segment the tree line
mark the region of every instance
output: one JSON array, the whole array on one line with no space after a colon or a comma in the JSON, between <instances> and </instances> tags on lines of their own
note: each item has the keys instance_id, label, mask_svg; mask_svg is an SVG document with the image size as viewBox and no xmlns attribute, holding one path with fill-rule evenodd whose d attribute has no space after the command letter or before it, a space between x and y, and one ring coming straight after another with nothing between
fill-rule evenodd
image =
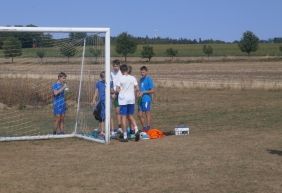
<instances>
[{"instance_id":1,"label":"tree line","mask_svg":"<svg viewBox=\"0 0 282 193\"><path fill-rule=\"evenodd\" d=\"M126 62L127 57L129 54L133 54L136 50L137 46L137 43L136 38L125 32L124 32L117 37L115 41L116 47L116 52L120 54L124 57ZM247 31L242 34L241 40L237 42L240 50L245 53L249 56L252 52L256 52L259 48L260 39L254 33L250 31ZM145 43L141 52L142 59L143 58L147 58L148 62L150 62L151 58L155 55L154 50L152 44L150 45L149 43ZM203 53L209 57L213 54L213 49L212 44L204 44L202 48ZM171 48L167 48L166 53L167 56L171 57L171 61L173 58L177 56L178 50L176 49ZM278 48L282 53L282 46L278 46L280 47ZM280 39L276 39L277 42Z\"/></svg>"},{"instance_id":2,"label":"tree line","mask_svg":"<svg viewBox=\"0 0 282 193\"><path fill-rule=\"evenodd\" d=\"M78 32L71 32L62 37L53 37L53 34L38 32L2 32L0 35L0 47L3 51L4 56L7 58L11 58L12 63L14 58L22 55L22 48L38 48L36 54L42 61L46 54L44 48L53 47L58 44L60 48L59 50L62 55L67 57L69 62L69 58L74 56L77 52L77 46L82 44L82 40L86 40L86 45L92 45L100 41L103 42L105 38L94 35L90 35L86 33ZM158 38L140 37L135 37L125 32L124 32L115 37L111 37L111 42L115 47L117 53L124 57L125 62L128 56L136 52L137 46L139 44L143 45L141 53L141 57L147 59L148 63L155 55L153 44L203 44L202 52L209 57L213 54L214 49L212 43L223 44L227 42L216 40L200 40L178 39L164 38L156 37ZM265 43L265 41L261 40L251 31L247 31L242 34L241 40L236 41L241 51L247 53L248 56L259 48L259 43ZM101 48L97 48L89 47L88 54L96 58L100 55L102 51ZM172 59L177 56L179 50L167 47L165 54ZM282 42L282 38L274 38L268 41L274 43L278 43ZM37 27L34 25L28 25L25 27ZM282 53L282 45L278 48ZM16 27L22 27L21 25Z\"/></svg>"}]
</instances>

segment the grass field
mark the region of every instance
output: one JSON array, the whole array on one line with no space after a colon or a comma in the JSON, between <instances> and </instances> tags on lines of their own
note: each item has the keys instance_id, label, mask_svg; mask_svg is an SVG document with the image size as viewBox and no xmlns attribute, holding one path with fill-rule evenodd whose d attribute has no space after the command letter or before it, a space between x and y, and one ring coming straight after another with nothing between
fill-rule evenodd
<instances>
[{"instance_id":1,"label":"grass field","mask_svg":"<svg viewBox=\"0 0 282 193\"><path fill-rule=\"evenodd\" d=\"M149 65L150 72L156 81L157 85L153 106L153 127L166 131L172 130L176 125L184 123L190 127L191 131L190 136L170 136L163 139L124 143L113 141L107 146L78 139L50 140L0 143L0 193L51 193L71 192L69 193L112 192L124 193L128 192L181 193L194 192L227 193L278 193L282 192L282 167L281 163L282 155L282 118L282 90L279 86L281 82L282 67L280 62L259 62L255 61L235 62L213 62L178 64L166 63L161 64L153 64ZM38 65L34 63L29 59L24 59L13 65L3 62L0 66L0 102L16 104L24 96L30 99L29 93L15 95L9 100L9 90L6 83L16 90L34 88L27 86L34 84L47 85L54 80L57 71L66 71L70 82L76 82L79 66L72 64L57 65L53 63ZM45 116L38 111L31 114L35 120L42 119L40 127L51 130L52 125L50 107L46 106L41 113L45 112ZM1 126L6 115L6 111L2 109L0 113ZM141 65L133 63L134 74L138 76L138 70ZM39 95L43 104L50 102L48 97ZM91 73L96 75L102 68L96 65ZM268 88L257 84L261 82L268 83ZM69 114L69 128L72 124L73 117ZM239 83L241 87L231 87L232 83ZM16 108L19 113L29 109L20 109ZM220 86L213 86L218 82ZM15 110L12 104L11 110Z\"/></svg>"},{"instance_id":2,"label":"grass field","mask_svg":"<svg viewBox=\"0 0 282 193\"><path fill-rule=\"evenodd\" d=\"M157 98L154 107L154 126L164 130L172 129L178 123L187 123L191 129L191 134L187 136L173 136L158 140L131 142L125 144L113 141L110 145L102 145L82 140L75 139L20 142L9 142L0 144L0 192L26 193L49 192L134 192L209 192L213 193L228 192L258 192L279 193L282 189L282 169L281 164L282 148L281 135L282 113L281 108L282 104L281 91L243 90L213 90L191 89L180 90L160 89L159 94L175 93L163 98Z\"/></svg>"}]
</instances>

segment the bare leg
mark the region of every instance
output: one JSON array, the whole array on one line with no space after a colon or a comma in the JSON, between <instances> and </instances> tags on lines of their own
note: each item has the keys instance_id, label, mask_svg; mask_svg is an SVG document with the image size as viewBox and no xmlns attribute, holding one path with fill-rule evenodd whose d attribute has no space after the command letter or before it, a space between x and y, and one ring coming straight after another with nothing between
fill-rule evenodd
<instances>
[{"instance_id":1,"label":"bare leg","mask_svg":"<svg viewBox=\"0 0 282 193\"><path fill-rule=\"evenodd\" d=\"M111 117L110 126L111 129L110 129L112 133L114 130L114 126L113 119Z\"/></svg>"},{"instance_id":2,"label":"bare leg","mask_svg":"<svg viewBox=\"0 0 282 193\"><path fill-rule=\"evenodd\" d=\"M122 125L121 123L122 127L123 133L123 139L126 139L126 141L128 137L127 136L127 127L126 129L127 125L127 116L122 115L121 118Z\"/></svg>"},{"instance_id":3,"label":"bare leg","mask_svg":"<svg viewBox=\"0 0 282 193\"><path fill-rule=\"evenodd\" d=\"M55 115L54 119L54 123L55 127L54 126L53 134L56 134L60 127L60 116Z\"/></svg>"},{"instance_id":4,"label":"bare leg","mask_svg":"<svg viewBox=\"0 0 282 193\"><path fill-rule=\"evenodd\" d=\"M104 122L100 122L99 125L99 129L102 134L104 134Z\"/></svg>"},{"instance_id":5,"label":"bare leg","mask_svg":"<svg viewBox=\"0 0 282 193\"><path fill-rule=\"evenodd\" d=\"M64 119L65 115L61 115L60 118L60 133L64 133Z\"/></svg>"},{"instance_id":6,"label":"bare leg","mask_svg":"<svg viewBox=\"0 0 282 193\"><path fill-rule=\"evenodd\" d=\"M115 111L118 124L118 128L120 128L122 123L121 118L122 120L120 113L120 107L116 107Z\"/></svg>"},{"instance_id":7,"label":"bare leg","mask_svg":"<svg viewBox=\"0 0 282 193\"><path fill-rule=\"evenodd\" d=\"M137 124L133 116L134 115L129 115L128 118L130 125L132 129L136 129L137 128Z\"/></svg>"},{"instance_id":8,"label":"bare leg","mask_svg":"<svg viewBox=\"0 0 282 193\"><path fill-rule=\"evenodd\" d=\"M143 114L143 112L139 111L138 113L138 117L140 121L142 128L145 126L145 122Z\"/></svg>"},{"instance_id":9,"label":"bare leg","mask_svg":"<svg viewBox=\"0 0 282 193\"><path fill-rule=\"evenodd\" d=\"M147 126L151 126L151 113L152 112L148 111L146 113L145 111L146 118Z\"/></svg>"}]
</instances>

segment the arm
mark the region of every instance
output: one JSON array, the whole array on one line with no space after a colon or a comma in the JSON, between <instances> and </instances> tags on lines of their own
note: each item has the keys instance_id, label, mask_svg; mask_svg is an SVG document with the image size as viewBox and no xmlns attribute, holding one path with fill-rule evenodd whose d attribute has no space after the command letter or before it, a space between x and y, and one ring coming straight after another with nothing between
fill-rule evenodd
<instances>
[{"instance_id":1,"label":"arm","mask_svg":"<svg viewBox=\"0 0 282 193\"><path fill-rule=\"evenodd\" d=\"M142 96L144 94L154 94L155 93L155 89L153 87L152 89L145 91L141 92Z\"/></svg>"},{"instance_id":2,"label":"arm","mask_svg":"<svg viewBox=\"0 0 282 193\"><path fill-rule=\"evenodd\" d=\"M116 91L114 92L119 93L121 89L120 86L116 86Z\"/></svg>"},{"instance_id":3,"label":"arm","mask_svg":"<svg viewBox=\"0 0 282 193\"><path fill-rule=\"evenodd\" d=\"M134 86L135 90L135 96L139 96L140 93L139 86L137 85Z\"/></svg>"},{"instance_id":4,"label":"arm","mask_svg":"<svg viewBox=\"0 0 282 193\"><path fill-rule=\"evenodd\" d=\"M66 89L66 84L64 84L61 88L57 90L54 88L53 89L53 93L55 96L59 94L64 91L65 87Z\"/></svg>"},{"instance_id":5,"label":"arm","mask_svg":"<svg viewBox=\"0 0 282 193\"><path fill-rule=\"evenodd\" d=\"M95 106L96 104L97 99L99 95L99 92L97 88L95 90L91 104Z\"/></svg>"},{"instance_id":6,"label":"arm","mask_svg":"<svg viewBox=\"0 0 282 193\"><path fill-rule=\"evenodd\" d=\"M121 89L121 85L119 81L117 81L116 86L116 88L115 93L118 94L119 93Z\"/></svg>"}]
</instances>

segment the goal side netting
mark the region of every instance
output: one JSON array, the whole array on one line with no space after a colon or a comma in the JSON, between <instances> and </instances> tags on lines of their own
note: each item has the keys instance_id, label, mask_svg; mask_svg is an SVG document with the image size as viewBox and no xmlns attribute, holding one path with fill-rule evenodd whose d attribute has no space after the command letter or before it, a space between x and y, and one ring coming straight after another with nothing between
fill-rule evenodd
<instances>
[{"instance_id":1,"label":"goal side netting","mask_svg":"<svg viewBox=\"0 0 282 193\"><path fill-rule=\"evenodd\" d=\"M109 28L69 28L23 27L0 27L0 141L25 140L45 139L75 137L91 140L103 143L109 143L110 137L110 88L106 85L110 85L110 32ZM97 82L101 81L100 75L104 70L106 79L102 82L105 87L104 97L101 98L97 97L93 104L93 99ZM98 118L92 115L99 102L103 102L103 110L99 109ZM65 82L58 81L58 75L62 72L67 75Z\"/></svg>"}]
</instances>

